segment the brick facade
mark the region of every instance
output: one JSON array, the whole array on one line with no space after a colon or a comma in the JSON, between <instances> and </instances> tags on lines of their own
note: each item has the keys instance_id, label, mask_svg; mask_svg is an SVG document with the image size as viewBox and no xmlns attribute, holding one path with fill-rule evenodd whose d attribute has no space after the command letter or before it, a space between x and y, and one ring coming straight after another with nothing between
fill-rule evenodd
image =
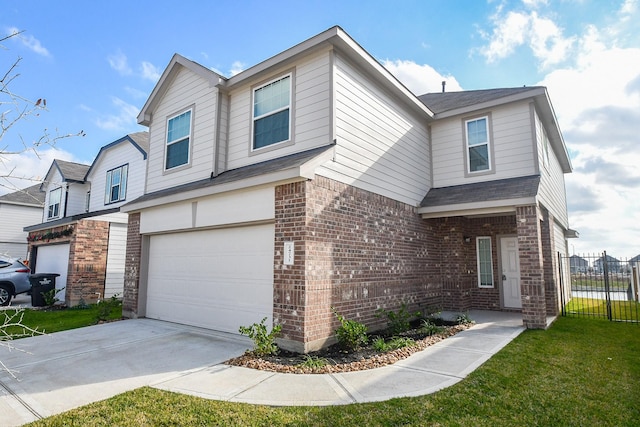
<instances>
[{"instance_id":1,"label":"brick facade","mask_svg":"<svg viewBox=\"0 0 640 427\"><path fill-rule=\"evenodd\" d=\"M135 318L139 316L138 309L139 300L140 278L141 259L142 249L142 237L140 234L140 213L130 213L128 217L128 223L126 251L124 284L123 295L123 317Z\"/></svg>"},{"instance_id":2,"label":"brick facade","mask_svg":"<svg viewBox=\"0 0 640 427\"><path fill-rule=\"evenodd\" d=\"M430 252L436 245L427 223L420 218L414 207L322 177L317 177L313 180L283 185L276 187L275 216L274 322L283 325L283 347L298 351L310 351L326 344L339 324L331 308L349 319L353 319L375 328L383 325L383 320L375 316L378 308L397 310L404 301L410 310L425 309L440 306L441 285L429 271L435 272L437 264ZM283 266L283 247L285 241L293 241L297 249L294 266Z\"/></svg>"},{"instance_id":3,"label":"brick facade","mask_svg":"<svg viewBox=\"0 0 640 427\"><path fill-rule=\"evenodd\" d=\"M103 221L80 220L73 224L29 233L29 253L33 254L39 247L50 244L69 243L69 260L66 284L56 283L56 288L65 287L65 303L69 306L75 306L82 302L87 303L92 303L103 297L106 274L107 255L109 234L109 222ZM45 238L49 236L55 236L60 234L67 234L62 237ZM69 234L63 233L64 230L74 230ZM34 259L37 266L37 251Z\"/></svg>"}]
</instances>

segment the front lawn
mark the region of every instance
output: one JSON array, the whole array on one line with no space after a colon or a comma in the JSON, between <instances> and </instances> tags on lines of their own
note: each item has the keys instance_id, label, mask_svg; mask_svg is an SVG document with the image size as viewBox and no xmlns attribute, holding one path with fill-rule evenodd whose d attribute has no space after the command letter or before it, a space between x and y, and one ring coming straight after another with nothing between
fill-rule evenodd
<instances>
[{"instance_id":1,"label":"front lawn","mask_svg":"<svg viewBox=\"0 0 640 427\"><path fill-rule=\"evenodd\" d=\"M95 304L89 305L84 308L62 308L34 309L29 308L21 309L12 309L10 308L0 311L0 322L6 324L5 319L9 318L11 323L15 323L22 318L21 324L30 328L35 329L40 332L51 333L93 325L97 323L100 319L105 320L113 320L122 318L122 309L120 304L114 304L108 300L99 305ZM24 329L17 326L2 328L2 335L9 334L22 334ZM113 307L108 307L104 305L113 304ZM26 335L31 335L27 330Z\"/></svg>"},{"instance_id":2,"label":"front lawn","mask_svg":"<svg viewBox=\"0 0 640 427\"><path fill-rule=\"evenodd\" d=\"M424 426L627 426L640 425L640 326L589 319L561 318L547 331L526 331L482 366L458 384L434 394L415 398L399 398L384 402L327 407L270 407L214 401L162 391L146 387L33 423L33 426L83 425L102 426L176 425L183 426L237 425L262 426L284 425L295 426L341 426L345 425Z\"/></svg>"}]
</instances>

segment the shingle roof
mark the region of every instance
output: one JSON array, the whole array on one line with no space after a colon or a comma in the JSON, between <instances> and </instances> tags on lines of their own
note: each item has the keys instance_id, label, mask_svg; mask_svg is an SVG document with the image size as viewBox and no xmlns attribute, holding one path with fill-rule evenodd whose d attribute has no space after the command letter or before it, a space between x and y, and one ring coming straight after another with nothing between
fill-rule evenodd
<instances>
[{"instance_id":1,"label":"shingle roof","mask_svg":"<svg viewBox=\"0 0 640 427\"><path fill-rule=\"evenodd\" d=\"M421 203L421 207L428 207L443 206L459 204L512 199L516 199L537 196L540 179L540 175L514 178L446 187L438 188L434 188L429 191Z\"/></svg>"},{"instance_id":2,"label":"shingle roof","mask_svg":"<svg viewBox=\"0 0 640 427\"><path fill-rule=\"evenodd\" d=\"M334 146L334 143L326 146L321 147L263 162L242 167L224 172L217 176L209 178L146 194L134 200L128 204L143 202L188 191L219 185L241 180L279 171L302 166L310 160Z\"/></svg>"},{"instance_id":3,"label":"shingle roof","mask_svg":"<svg viewBox=\"0 0 640 427\"><path fill-rule=\"evenodd\" d=\"M84 182L85 175L90 166L88 165L65 161L63 160L55 159L54 162L57 166L57 167L65 181L71 181Z\"/></svg>"},{"instance_id":4,"label":"shingle roof","mask_svg":"<svg viewBox=\"0 0 640 427\"><path fill-rule=\"evenodd\" d=\"M13 203L19 204L39 206L43 206L45 197L45 193L40 190L40 183L32 186L7 194L0 196L0 202Z\"/></svg>"},{"instance_id":5,"label":"shingle roof","mask_svg":"<svg viewBox=\"0 0 640 427\"><path fill-rule=\"evenodd\" d=\"M147 153L149 152L149 136L148 132L144 131L133 133L132 133L128 135L135 143Z\"/></svg>"},{"instance_id":6,"label":"shingle roof","mask_svg":"<svg viewBox=\"0 0 640 427\"><path fill-rule=\"evenodd\" d=\"M452 92L428 93L417 97L431 110L437 114L452 110L495 100L535 89L539 89L541 87L530 86L532 87L506 88Z\"/></svg>"}]
</instances>

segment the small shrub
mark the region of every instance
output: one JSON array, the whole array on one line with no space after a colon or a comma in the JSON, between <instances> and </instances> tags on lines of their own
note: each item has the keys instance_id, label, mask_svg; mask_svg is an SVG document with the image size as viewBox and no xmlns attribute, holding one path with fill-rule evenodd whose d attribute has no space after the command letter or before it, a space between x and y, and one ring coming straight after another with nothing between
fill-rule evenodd
<instances>
[{"instance_id":1,"label":"small shrub","mask_svg":"<svg viewBox=\"0 0 640 427\"><path fill-rule=\"evenodd\" d=\"M305 360L299 366L303 368L316 369L320 369L329 364L327 359L321 357L305 355L304 358Z\"/></svg>"},{"instance_id":2,"label":"small shrub","mask_svg":"<svg viewBox=\"0 0 640 427\"><path fill-rule=\"evenodd\" d=\"M381 308L377 310L377 317L387 317L387 330L393 335L401 333L410 329L411 327L411 319L421 316L421 312L417 311L412 313L408 311L405 303L403 302L400 308L397 312L389 310L388 311Z\"/></svg>"},{"instance_id":3,"label":"small shrub","mask_svg":"<svg viewBox=\"0 0 640 427\"><path fill-rule=\"evenodd\" d=\"M352 320L347 320L334 310L333 311L342 325L335 330L336 337L339 343L349 350L355 350L368 343L367 330L367 326L359 322Z\"/></svg>"},{"instance_id":4,"label":"small shrub","mask_svg":"<svg viewBox=\"0 0 640 427\"><path fill-rule=\"evenodd\" d=\"M254 343L253 353L257 356L264 356L277 354L279 350L275 342L275 340L280 333L283 325L277 325L272 328L271 332L267 332L267 326L264 324L268 317L264 317L260 323L260 324L255 323L249 327L240 326L239 330L240 334L248 336Z\"/></svg>"},{"instance_id":5,"label":"small shrub","mask_svg":"<svg viewBox=\"0 0 640 427\"><path fill-rule=\"evenodd\" d=\"M411 338L407 337L395 337L393 338L387 342L387 344L390 350L393 350L408 347L415 345L415 340Z\"/></svg>"},{"instance_id":6,"label":"small shrub","mask_svg":"<svg viewBox=\"0 0 640 427\"><path fill-rule=\"evenodd\" d=\"M456 318L456 322L461 325L466 325L476 323L469 317L468 313L460 313Z\"/></svg>"},{"instance_id":7,"label":"small shrub","mask_svg":"<svg viewBox=\"0 0 640 427\"><path fill-rule=\"evenodd\" d=\"M41 292L42 297L44 302L46 306L51 306L55 304L56 302L60 301L56 296L56 295L66 288L64 286L63 288L55 289L55 288L45 292Z\"/></svg>"},{"instance_id":8,"label":"small shrub","mask_svg":"<svg viewBox=\"0 0 640 427\"><path fill-rule=\"evenodd\" d=\"M96 322L107 321L110 317L113 311L121 306L121 301L117 298L119 294L115 294L108 299L100 301L96 304L97 309L96 318Z\"/></svg>"},{"instance_id":9,"label":"small shrub","mask_svg":"<svg viewBox=\"0 0 640 427\"><path fill-rule=\"evenodd\" d=\"M440 332L442 331L442 327L437 326L432 320L430 320L424 319L426 320L422 320L422 323L419 329L421 333L424 333L430 336Z\"/></svg>"},{"instance_id":10,"label":"small shrub","mask_svg":"<svg viewBox=\"0 0 640 427\"><path fill-rule=\"evenodd\" d=\"M384 338L380 337L379 337L374 340L372 344L374 349L378 352L386 352L389 350L389 346L386 342Z\"/></svg>"}]
</instances>

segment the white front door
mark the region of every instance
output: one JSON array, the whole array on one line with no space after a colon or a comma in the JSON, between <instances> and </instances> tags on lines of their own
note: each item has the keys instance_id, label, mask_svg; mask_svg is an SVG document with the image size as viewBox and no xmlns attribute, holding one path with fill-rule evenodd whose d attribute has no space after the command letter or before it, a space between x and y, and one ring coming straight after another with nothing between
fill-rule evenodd
<instances>
[{"instance_id":1,"label":"white front door","mask_svg":"<svg viewBox=\"0 0 640 427\"><path fill-rule=\"evenodd\" d=\"M520 281L520 271L518 245L517 237L502 237L500 240L501 264L502 270L501 281L502 285L503 305L506 308L522 308Z\"/></svg>"}]
</instances>

